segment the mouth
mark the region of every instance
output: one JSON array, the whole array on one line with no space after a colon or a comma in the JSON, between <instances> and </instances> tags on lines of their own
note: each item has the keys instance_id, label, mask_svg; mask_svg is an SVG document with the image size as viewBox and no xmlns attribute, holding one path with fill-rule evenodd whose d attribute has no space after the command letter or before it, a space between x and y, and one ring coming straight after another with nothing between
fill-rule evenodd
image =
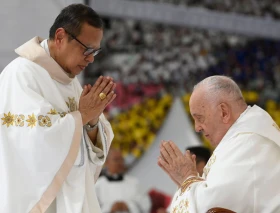
<instances>
[{"instance_id":1,"label":"mouth","mask_svg":"<svg viewBox=\"0 0 280 213\"><path fill-rule=\"evenodd\" d=\"M82 70L83 70L87 67L85 66L79 65L78 67Z\"/></svg>"},{"instance_id":2,"label":"mouth","mask_svg":"<svg viewBox=\"0 0 280 213\"><path fill-rule=\"evenodd\" d=\"M203 135L207 138L209 137L209 134L207 134Z\"/></svg>"}]
</instances>

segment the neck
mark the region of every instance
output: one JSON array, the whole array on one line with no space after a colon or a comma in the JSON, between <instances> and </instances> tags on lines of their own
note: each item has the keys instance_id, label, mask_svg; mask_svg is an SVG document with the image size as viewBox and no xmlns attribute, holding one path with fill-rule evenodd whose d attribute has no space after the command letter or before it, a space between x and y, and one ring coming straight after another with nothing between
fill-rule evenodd
<instances>
[{"instance_id":1,"label":"neck","mask_svg":"<svg viewBox=\"0 0 280 213\"><path fill-rule=\"evenodd\" d=\"M234 118L234 122L238 119L243 112L247 109L248 105L243 101L241 102L237 102L234 112L235 116Z\"/></svg>"},{"instance_id":2,"label":"neck","mask_svg":"<svg viewBox=\"0 0 280 213\"><path fill-rule=\"evenodd\" d=\"M234 108L233 109L232 119L228 127L228 131L232 125L236 122L241 115L247 108L247 104L244 102L242 103L236 104L238 105Z\"/></svg>"}]
</instances>

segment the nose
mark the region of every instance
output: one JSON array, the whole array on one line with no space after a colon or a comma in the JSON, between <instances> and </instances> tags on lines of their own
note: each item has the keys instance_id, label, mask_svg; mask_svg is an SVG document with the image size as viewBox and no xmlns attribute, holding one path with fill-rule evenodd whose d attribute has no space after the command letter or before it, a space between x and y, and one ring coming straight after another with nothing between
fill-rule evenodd
<instances>
[{"instance_id":1,"label":"nose","mask_svg":"<svg viewBox=\"0 0 280 213\"><path fill-rule=\"evenodd\" d=\"M200 132L204 129L202 127L195 122L195 130L196 132Z\"/></svg>"},{"instance_id":2,"label":"nose","mask_svg":"<svg viewBox=\"0 0 280 213\"><path fill-rule=\"evenodd\" d=\"M91 54L87 56L86 56L85 60L90 63L93 63L94 61L94 56L95 55Z\"/></svg>"}]
</instances>

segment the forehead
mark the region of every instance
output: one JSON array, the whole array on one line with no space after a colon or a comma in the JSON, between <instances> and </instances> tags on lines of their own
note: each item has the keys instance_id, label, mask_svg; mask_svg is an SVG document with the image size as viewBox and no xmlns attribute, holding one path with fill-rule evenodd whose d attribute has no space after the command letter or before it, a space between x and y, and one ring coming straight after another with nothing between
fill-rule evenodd
<instances>
[{"instance_id":1,"label":"forehead","mask_svg":"<svg viewBox=\"0 0 280 213\"><path fill-rule=\"evenodd\" d=\"M207 110L207 102L205 93L202 89L198 88L192 94L190 98L190 100L189 104L191 113L193 116L196 115L204 115Z\"/></svg>"},{"instance_id":2,"label":"forehead","mask_svg":"<svg viewBox=\"0 0 280 213\"><path fill-rule=\"evenodd\" d=\"M81 29L81 31L78 37L80 40L84 42L84 44L90 47L95 48L99 48L100 46L101 41L103 37L103 30L98 28L96 28L86 23L84 23Z\"/></svg>"}]
</instances>

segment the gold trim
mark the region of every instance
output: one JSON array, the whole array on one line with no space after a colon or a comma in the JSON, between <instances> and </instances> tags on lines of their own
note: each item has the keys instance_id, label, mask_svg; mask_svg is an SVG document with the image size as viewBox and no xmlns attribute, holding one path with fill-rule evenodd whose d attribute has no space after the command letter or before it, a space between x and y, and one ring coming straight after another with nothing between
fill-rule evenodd
<instances>
[{"instance_id":1,"label":"gold trim","mask_svg":"<svg viewBox=\"0 0 280 213\"><path fill-rule=\"evenodd\" d=\"M59 113L55 110L57 109L52 109L46 114L57 115Z\"/></svg>"},{"instance_id":2,"label":"gold trim","mask_svg":"<svg viewBox=\"0 0 280 213\"><path fill-rule=\"evenodd\" d=\"M15 115L15 126L19 127L23 127L24 126L25 116L21 114L19 115Z\"/></svg>"},{"instance_id":3,"label":"gold trim","mask_svg":"<svg viewBox=\"0 0 280 213\"><path fill-rule=\"evenodd\" d=\"M68 112L59 112L60 117L65 117L67 113Z\"/></svg>"},{"instance_id":4,"label":"gold trim","mask_svg":"<svg viewBox=\"0 0 280 213\"><path fill-rule=\"evenodd\" d=\"M45 127L45 126L49 127L53 126L52 125L50 118L47 116L40 115L39 117L38 115L39 124L41 127Z\"/></svg>"},{"instance_id":5,"label":"gold trim","mask_svg":"<svg viewBox=\"0 0 280 213\"><path fill-rule=\"evenodd\" d=\"M46 115L40 115L37 117L36 117L33 112L32 115L28 115L28 119L25 115L21 114L13 114L10 112L6 113L8 114L4 113L4 117L1 118L3 121L2 125L6 125L7 127L11 126L20 127L24 127L26 122L28 123L27 127L31 127L32 128L36 126L38 121L39 126L44 127L51 127L52 125L52 123L50 117ZM51 109L47 114L56 115L60 115L60 117L64 117L67 113L65 112L58 113L55 109Z\"/></svg>"},{"instance_id":6,"label":"gold trim","mask_svg":"<svg viewBox=\"0 0 280 213\"><path fill-rule=\"evenodd\" d=\"M4 117L0 119L4 120L3 121L2 125L7 125L8 128L11 124L12 127L14 124L15 119L13 114L10 113L12 112L8 112L8 114L5 114L4 112Z\"/></svg>"},{"instance_id":7,"label":"gold trim","mask_svg":"<svg viewBox=\"0 0 280 213\"><path fill-rule=\"evenodd\" d=\"M68 97L69 102L66 102L67 105L71 113L72 112L77 111L78 108L77 103L74 96L73 98Z\"/></svg>"},{"instance_id":8,"label":"gold trim","mask_svg":"<svg viewBox=\"0 0 280 213\"><path fill-rule=\"evenodd\" d=\"M189 201L186 199L182 199L175 207L172 212L173 213L189 213L188 209L189 207Z\"/></svg>"},{"instance_id":9,"label":"gold trim","mask_svg":"<svg viewBox=\"0 0 280 213\"><path fill-rule=\"evenodd\" d=\"M183 195L186 190L192 183L204 181L204 179L199 177L192 177L188 179L183 182L180 188L181 188L181 192L180 195Z\"/></svg>"},{"instance_id":10,"label":"gold trim","mask_svg":"<svg viewBox=\"0 0 280 213\"><path fill-rule=\"evenodd\" d=\"M212 166L215 162L216 161L216 157L213 153L212 156L211 156L203 170L203 171L205 178L208 176L208 172L209 173Z\"/></svg>"},{"instance_id":11,"label":"gold trim","mask_svg":"<svg viewBox=\"0 0 280 213\"><path fill-rule=\"evenodd\" d=\"M51 204L57 195L62 185L66 179L76 159L80 147L80 143L82 132L82 127L83 127L81 115L79 111L75 112L69 113L74 117L75 121L75 129L72 141L72 143L67 156L61 166L59 170L56 174L53 180L46 190L42 195L40 199L34 206L29 213L36 213L45 212L47 209Z\"/></svg>"},{"instance_id":12,"label":"gold trim","mask_svg":"<svg viewBox=\"0 0 280 213\"><path fill-rule=\"evenodd\" d=\"M30 126L32 128L36 126L37 120L33 112L32 115L28 115L28 119L26 120L28 123L28 128Z\"/></svg>"}]
</instances>

